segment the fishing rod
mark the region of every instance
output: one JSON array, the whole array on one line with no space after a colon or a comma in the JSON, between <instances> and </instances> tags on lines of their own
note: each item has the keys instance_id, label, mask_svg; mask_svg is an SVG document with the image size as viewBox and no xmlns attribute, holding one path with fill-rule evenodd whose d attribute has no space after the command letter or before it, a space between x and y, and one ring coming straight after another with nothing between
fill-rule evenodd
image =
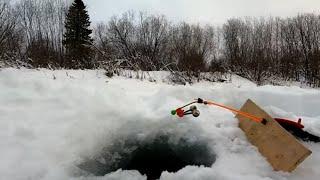
<instances>
[{"instance_id":1,"label":"fishing rod","mask_svg":"<svg viewBox=\"0 0 320 180\"><path fill-rule=\"evenodd\" d=\"M200 112L194 104L201 104L219 107L227 110L242 116L247 118L253 121L266 125L267 121L266 119L259 117L256 116L246 112L244 112L228 106L213 102L214 101L206 101L200 98L198 98L198 99L183 106L171 111L172 116L173 115L176 115L181 118L187 115L193 115L194 117L198 117L200 116ZM191 107L187 110L184 110L184 108L188 107L189 106Z\"/></svg>"},{"instance_id":2,"label":"fishing rod","mask_svg":"<svg viewBox=\"0 0 320 180\"><path fill-rule=\"evenodd\" d=\"M200 112L194 104L201 104L219 107L227 110L247 118L252 121L265 125L267 124L267 120L263 118L254 115L234 108L211 101L204 101L204 100L200 98L196 99L196 100L176 109L171 111L171 115L176 115L181 118L187 115L193 115L194 117L198 117L200 116ZM310 141L318 143L320 142L320 137L319 137L308 132L303 130L304 126L301 119L299 119L296 123L295 121L281 118L274 118L275 121L279 123L282 127L288 131L293 135L299 139L303 140L304 141ZM188 110L184 109L189 106L190 106Z\"/></svg>"}]
</instances>

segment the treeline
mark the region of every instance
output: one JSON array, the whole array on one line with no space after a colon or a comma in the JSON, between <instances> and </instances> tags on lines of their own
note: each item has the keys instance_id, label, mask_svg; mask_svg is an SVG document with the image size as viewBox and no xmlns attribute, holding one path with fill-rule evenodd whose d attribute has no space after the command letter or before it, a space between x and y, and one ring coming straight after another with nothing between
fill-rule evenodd
<instances>
[{"instance_id":1,"label":"treeline","mask_svg":"<svg viewBox=\"0 0 320 180\"><path fill-rule=\"evenodd\" d=\"M311 85L319 86L320 80L320 16L312 14L306 14L284 19L279 18L259 19L233 19L228 21L223 27L224 49L223 57L228 63L230 69L234 72L257 82L262 82L267 79L279 77L285 80L289 80L302 81Z\"/></svg>"},{"instance_id":2,"label":"treeline","mask_svg":"<svg viewBox=\"0 0 320 180\"><path fill-rule=\"evenodd\" d=\"M123 15L111 18L108 22L92 25L93 32L92 36L93 40L91 47L93 54L90 68L105 68L110 75L122 69L150 71L158 71L163 70L182 73L189 76L198 76L200 72L232 72L261 84L275 79L303 82L313 86L320 86L320 16L313 14L305 14L290 18L241 18L231 19L221 26L203 26L186 23L170 23L165 16L128 12ZM65 21L69 6L64 0L24 0L12 5L8 0L0 0L0 60L2 64L12 66L16 65L34 68L75 68L66 64L66 51L63 44L65 31Z\"/></svg>"},{"instance_id":3,"label":"treeline","mask_svg":"<svg viewBox=\"0 0 320 180\"><path fill-rule=\"evenodd\" d=\"M6 63L22 64L26 66L35 67L57 67L62 63L64 55L64 48L62 44L64 29L65 16L68 8L63 0L23 0L16 4L12 5L9 0L0 0L0 59Z\"/></svg>"}]
</instances>

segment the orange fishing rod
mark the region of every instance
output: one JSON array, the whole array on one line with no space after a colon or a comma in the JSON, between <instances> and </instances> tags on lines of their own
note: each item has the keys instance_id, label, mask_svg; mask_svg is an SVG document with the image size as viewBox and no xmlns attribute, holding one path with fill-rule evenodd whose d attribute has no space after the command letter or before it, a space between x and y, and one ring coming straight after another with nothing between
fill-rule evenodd
<instances>
[{"instance_id":1,"label":"orange fishing rod","mask_svg":"<svg viewBox=\"0 0 320 180\"><path fill-rule=\"evenodd\" d=\"M171 111L171 114L174 115L178 115L179 117L183 117L183 116L192 114L194 117L198 117L200 114L200 112L198 111L196 106L191 106L189 110L185 111L183 108L197 103L200 104L216 106L230 111L240 115L247 118L251 120L260 123L265 124L267 123L266 119L259 117L256 116L249 113L238 110L234 108L230 107L210 101L204 101L203 99L199 98L197 100L190 103L186 105Z\"/></svg>"}]
</instances>

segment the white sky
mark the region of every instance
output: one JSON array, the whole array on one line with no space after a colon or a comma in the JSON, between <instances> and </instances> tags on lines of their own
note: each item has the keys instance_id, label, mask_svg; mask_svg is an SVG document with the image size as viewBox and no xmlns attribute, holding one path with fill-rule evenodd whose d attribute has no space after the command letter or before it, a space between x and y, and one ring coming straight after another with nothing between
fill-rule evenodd
<instances>
[{"instance_id":1,"label":"white sky","mask_svg":"<svg viewBox=\"0 0 320 180\"><path fill-rule=\"evenodd\" d=\"M164 14L170 21L177 22L183 20L195 23L203 23L218 24L225 22L228 18L235 17L253 16L257 17L264 16L282 16L280 17L292 16L301 13L309 12L320 13L320 0L84 0L88 7L91 18L93 22L105 21L114 15L120 15L128 10L141 11L145 11L149 13Z\"/></svg>"}]
</instances>

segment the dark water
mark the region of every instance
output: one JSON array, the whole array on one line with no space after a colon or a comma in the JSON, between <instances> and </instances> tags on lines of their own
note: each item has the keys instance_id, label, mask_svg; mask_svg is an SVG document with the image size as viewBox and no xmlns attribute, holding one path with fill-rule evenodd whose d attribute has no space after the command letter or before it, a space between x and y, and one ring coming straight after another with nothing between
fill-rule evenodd
<instances>
[{"instance_id":1,"label":"dark water","mask_svg":"<svg viewBox=\"0 0 320 180\"><path fill-rule=\"evenodd\" d=\"M88 159L77 167L97 176L103 176L111 172L113 172L119 169L128 170L137 170L142 174L147 175L148 179L158 179L163 171L175 172L189 165L203 166L210 167L215 162L216 156L208 146L208 144L203 140L190 141L188 137L181 138L174 142L170 141L170 136L174 136L174 134L169 135L164 133L163 135L159 135L151 140L138 141L136 137L128 137L124 139L120 139L115 141L112 146L106 148L103 152L93 159Z\"/></svg>"}]
</instances>

